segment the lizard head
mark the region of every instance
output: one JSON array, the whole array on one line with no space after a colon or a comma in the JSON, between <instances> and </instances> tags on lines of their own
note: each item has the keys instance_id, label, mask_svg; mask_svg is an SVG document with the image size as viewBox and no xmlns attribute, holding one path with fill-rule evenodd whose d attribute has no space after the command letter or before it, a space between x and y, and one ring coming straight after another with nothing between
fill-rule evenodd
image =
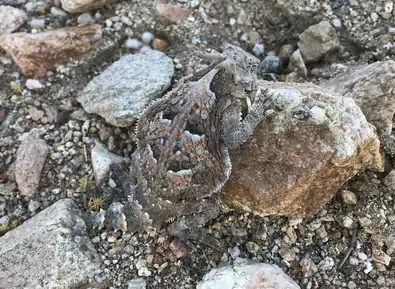
<instances>
[{"instance_id":1,"label":"lizard head","mask_svg":"<svg viewBox=\"0 0 395 289\"><path fill-rule=\"evenodd\" d=\"M229 67L232 71L234 78L235 83L242 85L246 92L251 92L256 90L256 86L257 74L259 67L260 62L258 58L247 52L240 47L225 42L221 47L223 55L225 59L221 64Z\"/></svg>"}]
</instances>

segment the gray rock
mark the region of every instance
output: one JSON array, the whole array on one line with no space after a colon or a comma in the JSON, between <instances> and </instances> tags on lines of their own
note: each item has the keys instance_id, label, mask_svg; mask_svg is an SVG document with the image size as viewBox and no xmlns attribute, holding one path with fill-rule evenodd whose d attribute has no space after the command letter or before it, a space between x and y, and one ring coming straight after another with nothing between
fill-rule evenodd
<instances>
[{"instance_id":1,"label":"gray rock","mask_svg":"<svg viewBox=\"0 0 395 289\"><path fill-rule=\"evenodd\" d=\"M370 64L366 64L354 67L345 72L340 74L333 78L327 81L322 81L319 85L324 88L332 90L345 96L353 98L364 114L369 122L375 126L379 135L390 135L393 127L393 118L395 110L395 92L394 88L395 74L395 61L391 60L387 60Z\"/></svg>"},{"instance_id":2,"label":"gray rock","mask_svg":"<svg viewBox=\"0 0 395 289\"><path fill-rule=\"evenodd\" d=\"M227 266L220 268L216 268L212 270L204 276L202 281L197 284L197 289L216 289L229 288L236 289L259 288L293 289L301 289L298 285L280 269L277 265L261 263L255 263L245 260L240 259L231 266Z\"/></svg>"},{"instance_id":3,"label":"gray rock","mask_svg":"<svg viewBox=\"0 0 395 289\"><path fill-rule=\"evenodd\" d=\"M40 139L37 130L32 130L24 139L18 148L15 165L15 178L18 188L23 196L31 197L35 195L38 187L40 179L40 175L48 154L48 147L44 140Z\"/></svg>"},{"instance_id":4,"label":"gray rock","mask_svg":"<svg viewBox=\"0 0 395 289\"><path fill-rule=\"evenodd\" d=\"M40 29L40 30L44 29L45 25L45 19L41 18L41 19L34 18L36 19L32 19L29 24L30 24L31 27L35 29Z\"/></svg>"},{"instance_id":5,"label":"gray rock","mask_svg":"<svg viewBox=\"0 0 395 289\"><path fill-rule=\"evenodd\" d=\"M141 46L142 45L140 41L134 38L130 38L125 41L125 46L126 48L135 49L139 49Z\"/></svg>"},{"instance_id":6,"label":"gray rock","mask_svg":"<svg viewBox=\"0 0 395 289\"><path fill-rule=\"evenodd\" d=\"M27 0L0 0L0 5L6 5L17 6L21 4L23 4L27 2Z\"/></svg>"},{"instance_id":7,"label":"gray rock","mask_svg":"<svg viewBox=\"0 0 395 289\"><path fill-rule=\"evenodd\" d=\"M290 72L295 72L300 76L304 78L307 76L307 70L299 49L292 53L292 55L289 60L289 65L288 67Z\"/></svg>"},{"instance_id":8,"label":"gray rock","mask_svg":"<svg viewBox=\"0 0 395 289\"><path fill-rule=\"evenodd\" d=\"M146 106L154 100L160 97L169 88L174 71L174 67L172 59L162 52L153 50L148 50L141 53L124 56L114 63L101 74L92 80L79 95L78 100L88 113L96 113L103 117L106 121L112 125L120 127L126 127L132 125L138 116Z\"/></svg>"},{"instance_id":9,"label":"gray rock","mask_svg":"<svg viewBox=\"0 0 395 289\"><path fill-rule=\"evenodd\" d=\"M15 31L26 22L28 18L27 14L23 11L19 9L9 6L0 6L0 35L5 34L11 33Z\"/></svg>"},{"instance_id":10,"label":"gray rock","mask_svg":"<svg viewBox=\"0 0 395 289\"><path fill-rule=\"evenodd\" d=\"M89 13L84 13L80 15L79 15L77 19L78 24L83 25L94 23L95 21L91 14Z\"/></svg>"},{"instance_id":11,"label":"gray rock","mask_svg":"<svg viewBox=\"0 0 395 289\"><path fill-rule=\"evenodd\" d=\"M0 238L0 288L11 288L15 289L30 288L50 289L57 288L76 288L87 282L100 268L100 258L86 233L86 225L79 215L81 213L72 199L64 199L58 201Z\"/></svg>"},{"instance_id":12,"label":"gray rock","mask_svg":"<svg viewBox=\"0 0 395 289\"><path fill-rule=\"evenodd\" d=\"M271 52L268 53L268 54L263 60L260 65L260 71L263 76L267 76L267 74L276 74L280 73L282 69L282 65L280 57Z\"/></svg>"},{"instance_id":13,"label":"gray rock","mask_svg":"<svg viewBox=\"0 0 395 289\"><path fill-rule=\"evenodd\" d=\"M92 149L91 154L92 164L95 175L96 184L99 185L101 184L109 172L111 164L121 163L124 159L123 158L108 151L106 147L102 144L97 141L95 147Z\"/></svg>"},{"instance_id":14,"label":"gray rock","mask_svg":"<svg viewBox=\"0 0 395 289\"><path fill-rule=\"evenodd\" d=\"M150 44L154 38L154 35L150 32L144 32L141 36L141 40L145 43Z\"/></svg>"},{"instance_id":15,"label":"gray rock","mask_svg":"<svg viewBox=\"0 0 395 289\"><path fill-rule=\"evenodd\" d=\"M128 289L145 289L146 287L146 281L142 278L138 278L131 280L127 283Z\"/></svg>"},{"instance_id":16,"label":"gray rock","mask_svg":"<svg viewBox=\"0 0 395 289\"><path fill-rule=\"evenodd\" d=\"M52 8L51 6L50 12L54 17L63 18L67 18L68 16L68 14L63 10L57 7L53 6Z\"/></svg>"},{"instance_id":17,"label":"gray rock","mask_svg":"<svg viewBox=\"0 0 395 289\"><path fill-rule=\"evenodd\" d=\"M299 48L303 58L306 63L319 61L322 57L332 52L340 47L340 43L337 37L336 33L336 29L332 27L328 21L323 21L319 23L311 26L302 33L299 37L300 41L298 43Z\"/></svg>"}]
</instances>

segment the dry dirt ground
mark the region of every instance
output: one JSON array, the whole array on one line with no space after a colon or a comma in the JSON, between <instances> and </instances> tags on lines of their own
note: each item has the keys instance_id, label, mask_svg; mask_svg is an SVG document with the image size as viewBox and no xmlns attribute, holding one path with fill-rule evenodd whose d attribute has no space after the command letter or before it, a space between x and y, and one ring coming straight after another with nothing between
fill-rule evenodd
<instances>
[{"instance_id":1,"label":"dry dirt ground","mask_svg":"<svg viewBox=\"0 0 395 289\"><path fill-rule=\"evenodd\" d=\"M2 52L0 67L3 72L0 78L0 114L13 115L12 122L6 125L0 124L1 131L11 135L12 141L0 145L0 175L11 171L19 143L19 136L33 128L47 127L46 140L52 153L61 143L62 136L70 130L69 118L71 112L81 109L81 105L75 100L77 92L84 88L88 82L121 56L132 51L124 46L126 39L132 34L137 38L145 31L151 32L158 38L165 40L169 46L164 52L172 58L177 58L181 66L176 71L175 80L205 65L198 53L210 48L217 49L223 41L238 43L244 48L251 51L251 44L241 40L244 34L265 44L265 50L278 50L285 44L296 45L299 35L308 27L324 19L333 19L336 15L345 22L349 21L355 29L343 28L336 31L345 52L339 57L329 58L308 66L309 73L315 68L314 77L310 73L307 81L316 82L324 78L329 78L336 74L331 65L338 62L347 65L358 63L368 63L386 58L393 59L392 51L382 52L381 47L393 38L387 33L392 19L379 18L376 22L368 21L370 15L383 3L361 0L357 6L352 6L350 1L286 1L237 0L227 1L197 1L198 5L192 9L190 1L169 1L173 4L185 7L190 11L186 20L176 24L170 24L156 13L153 1L132 0L109 5L99 10L101 17L97 22L106 27L105 20L118 15L127 15L133 24L129 27L125 25L117 31L109 27L103 30L104 43L94 54L77 61L71 61L49 73L42 81L48 86L38 94L23 88L16 92L9 83L18 79L23 85L27 78L21 74L19 68ZM383 179L393 167L391 137L386 142L386 170L382 173L362 172L344 185L344 189L356 193L358 200L355 205L346 205L337 196L317 215L301 220L295 217L271 217L261 218L239 212L226 213L210 224L225 247L221 251L199 244L189 244L187 257L178 260L169 249L170 239L162 232L153 235L143 234L119 237L122 241L115 243L95 243L106 262L106 270L98 277L114 288L123 288L128 280L138 277L138 269L129 265L139 260L152 273L145 277L148 288L192 288L206 272L220 263L238 256L277 264L303 288L395 288L394 263L387 265L372 261L372 248L379 248L384 251L392 246L381 237L394 235L395 206L392 189L383 184ZM86 210L88 197L97 193L96 188L81 189L81 180L92 182L93 176L90 161L85 162L83 148L78 148L74 158L62 157L56 160L48 158L41 176L40 193L35 199L40 203L40 211L60 198L71 197L77 201L82 210ZM87 137L101 139L99 131L108 131L111 137L103 140L113 153L126 157L134 148L133 140L134 132L129 128L114 128L98 116L88 115L92 125ZM44 104L54 106L60 110L56 122L49 125L29 117L29 106L41 108ZM6 202L6 212L22 210L22 219L30 218L34 214L27 209L29 201L16 193L11 196L1 196ZM356 246L341 269L339 268L349 244L354 239ZM48 25L57 28L66 25L47 12ZM288 241L292 221L296 240L291 246ZM69 14L69 25L76 25L78 14ZM201 11L205 12L207 18L217 20L213 25L205 20ZM237 24L229 25L231 17L237 18ZM77 126L81 126L85 121L71 120ZM72 160L81 164L77 169L72 167ZM20 31L31 31L27 23ZM350 220L353 225L344 225ZM130 257L122 258L122 254Z\"/></svg>"}]
</instances>

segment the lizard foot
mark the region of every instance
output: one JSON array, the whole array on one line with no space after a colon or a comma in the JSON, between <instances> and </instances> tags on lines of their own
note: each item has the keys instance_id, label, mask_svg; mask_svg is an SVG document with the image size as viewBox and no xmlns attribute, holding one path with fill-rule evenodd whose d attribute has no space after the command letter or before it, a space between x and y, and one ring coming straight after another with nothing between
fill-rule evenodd
<instances>
[{"instance_id":1,"label":"lizard foot","mask_svg":"<svg viewBox=\"0 0 395 289\"><path fill-rule=\"evenodd\" d=\"M172 236L178 237L181 241L185 242L190 241L195 241L206 245L214 249L219 250L223 249L223 244L219 241L211 234L210 235L210 230L200 227L215 218L219 215L219 207L215 204L209 203L205 203L204 208L201 212L191 215L183 216L178 218L174 221L168 225L167 229L168 233Z\"/></svg>"}]
</instances>

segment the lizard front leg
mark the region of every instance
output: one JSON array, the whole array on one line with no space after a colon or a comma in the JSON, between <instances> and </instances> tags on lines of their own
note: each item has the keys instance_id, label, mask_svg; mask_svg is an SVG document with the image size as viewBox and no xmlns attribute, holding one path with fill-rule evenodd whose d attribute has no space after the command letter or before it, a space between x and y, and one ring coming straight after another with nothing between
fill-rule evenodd
<instances>
[{"instance_id":1,"label":"lizard front leg","mask_svg":"<svg viewBox=\"0 0 395 289\"><path fill-rule=\"evenodd\" d=\"M221 121L221 132L223 141L226 147L230 149L234 149L238 147L247 140L247 139L254 131L256 127L265 117L265 113L270 107L273 101L276 96L275 92L268 89L265 89L258 92L255 100L244 119L240 121L241 115L241 106L236 102L224 110Z\"/></svg>"}]
</instances>

